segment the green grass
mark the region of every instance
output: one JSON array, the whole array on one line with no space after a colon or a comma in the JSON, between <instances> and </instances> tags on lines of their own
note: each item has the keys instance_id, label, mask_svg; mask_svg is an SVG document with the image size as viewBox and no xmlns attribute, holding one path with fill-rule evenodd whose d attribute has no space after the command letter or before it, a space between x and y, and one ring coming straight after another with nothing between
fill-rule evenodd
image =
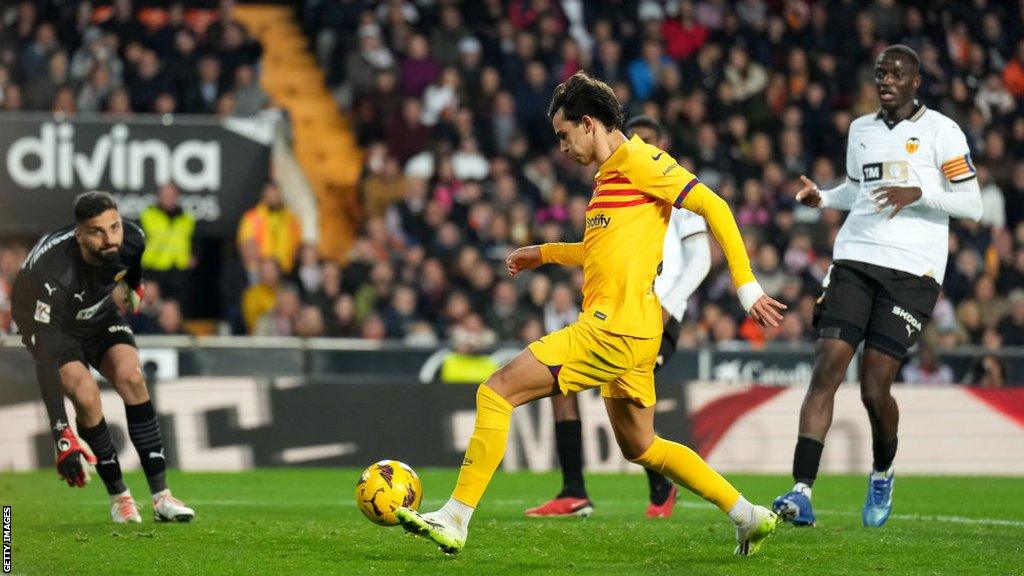
<instances>
[{"instance_id":1,"label":"green grass","mask_svg":"<svg viewBox=\"0 0 1024 576\"><path fill-rule=\"evenodd\" d=\"M588 487L597 509L590 519L525 519L522 510L549 497L559 482L555 474L497 474L474 519L466 549L456 557L445 557L428 541L405 535L400 528L380 528L364 519L353 503L357 470L266 470L237 474L170 473L174 493L196 508L197 520L189 525L156 525L149 509L143 511L144 523L127 527L110 523L104 492L98 480L83 490L65 488L51 473L0 474L0 503L13 506L13 566L15 574L61 575L182 574L451 574L455 575L554 574L783 574L796 576L858 574L995 575L1024 573L1024 481L1013 478L898 477L894 515L883 529L864 529L859 522L865 482L862 477L824 477L815 486L819 527L811 530L783 526L756 558L733 557L733 528L718 510L686 493L671 520L645 520L646 480L642 475L588 475ZM420 470L425 492L423 509L434 509L445 500L456 476L452 470ZM765 503L790 485L784 477L735 476L731 478L754 501ZM145 493L145 482L137 472L127 477L137 496Z\"/></svg>"}]
</instances>

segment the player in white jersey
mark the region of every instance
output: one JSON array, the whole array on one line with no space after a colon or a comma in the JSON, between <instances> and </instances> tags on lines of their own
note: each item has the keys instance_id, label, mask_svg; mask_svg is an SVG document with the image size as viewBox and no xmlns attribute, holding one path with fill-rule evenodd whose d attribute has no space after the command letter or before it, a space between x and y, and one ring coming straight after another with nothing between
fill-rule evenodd
<instances>
[{"instance_id":1,"label":"player in white jersey","mask_svg":"<svg viewBox=\"0 0 1024 576\"><path fill-rule=\"evenodd\" d=\"M681 322L687 308L688 299L708 274L711 264L710 247L706 233L707 227L705 220L697 214L684 209L673 209L666 233L661 274L655 279L655 291L659 298L662 307L676 322Z\"/></svg>"},{"instance_id":2,"label":"player in white jersey","mask_svg":"<svg viewBox=\"0 0 1024 576\"><path fill-rule=\"evenodd\" d=\"M881 107L877 113L857 118L850 126L847 148L847 180L837 188L821 191L805 177L796 199L808 206L850 211L834 246L834 263L823 283L824 291L816 306L814 322L818 335L812 379L800 412L799 434L793 462L794 489L775 500L772 508L796 525L814 525L815 519L810 498L826 435L831 424L834 396L861 341L865 344L860 374L861 396L869 416L873 438L873 470L868 479L868 492L862 515L864 526L882 526L891 513L894 476L892 466L897 446L898 406L889 391L907 350L916 342L934 307L946 267L949 217L981 219L982 201L965 135L953 121L914 99L921 82L918 54L905 45L894 45L881 52L874 65L874 76Z\"/></svg>"},{"instance_id":3,"label":"player in white jersey","mask_svg":"<svg viewBox=\"0 0 1024 576\"><path fill-rule=\"evenodd\" d=\"M703 217L684 209L673 209L665 237L661 270L655 281L654 288L662 307L665 325L655 373L664 365L675 351L682 321L689 298L709 273L711 262L710 247L707 236L707 225ZM555 422L556 447L563 476L563 487L559 494L551 500L526 511L527 516L535 517L558 516L589 516L593 511L593 504L586 492L582 471L582 437L578 401L575 395L555 395L551 397ZM669 517L673 511L677 493L675 485L662 474L645 468L648 478L650 500L645 515L650 518ZM638 134L641 139L664 150L671 146L660 125L648 116L638 116L626 123L625 130L628 138ZM550 333L562 326L544 326Z\"/></svg>"}]
</instances>

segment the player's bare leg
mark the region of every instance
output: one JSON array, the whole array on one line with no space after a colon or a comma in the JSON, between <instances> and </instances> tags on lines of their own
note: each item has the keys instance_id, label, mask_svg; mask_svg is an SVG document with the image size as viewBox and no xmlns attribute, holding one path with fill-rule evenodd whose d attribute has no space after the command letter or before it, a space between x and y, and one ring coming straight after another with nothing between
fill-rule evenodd
<instances>
[{"instance_id":1,"label":"player's bare leg","mask_svg":"<svg viewBox=\"0 0 1024 576\"><path fill-rule=\"evenodd\" d=\"M659 472L717 506L728 515L735 525L737 544L735 553L739 555L751 555L756 553L767 537L773 533L779 520L775 514L763 507L752 505L727 481L707 464L699 455L683 445L658 437L654 430L654 406L644 407L630 399L618 398L605 398L605 403L615 436L624 457L636 463Z\"/></svg>"},{"instance_id":2,"label":"player's bare leg","mask_svg":"<svg viewBox=\"0 0 1024 576\"><path fill-rule=\"evenodd\" d=\"M101 362L100 371L124 401L130 438L137 451L147 478L151 494L155 520L159 522L174 521L188 522L195 516L194 511L175 498L166 485L166 462L160 427L142 372L138 351L132 346L125 344L115 344L105 354Z\"/></svg>"},{"instance_id":3,"label":"player's bare leg","mask_svg":"<svg viewBox=\"0 0 1024 576\"><path fill-rule=\"evenodd\" d=\"M94 426L103 418L99 387L88 368L79 361L64 363L59 369L62 392L72 403L75 409L77 423L89 426Z\"/></svg>"},{"instance_id":4,"label":"player's bare leg","mask_svg":"<svg viewBox=\"0 0 1024 576\"><path fill-rule=\"evenodd\" d=\"M492 375L484 384L514 407L522 405L537 399L560 394L560 390L549 368L538 360L529 349L524 349L515 358Z\"/></svg>"},{"instance_id":5,"label":"player's bare leg","mask_svg":"<svg viewBox=\"0 0 1024 576\"><path fill-rule=\"evenodd\" d=\"M896 377L901 363L899 359L871 347L865 347L861 370L861 399L869 415L873 440L873 469L868 481L868 491L862 517L865 526L879 527L885 523L891 513L894 478L892 463L896 454L899 413L896 401L891 394L891 386Z\"/></svg>"},{"instance_id":6,"label":"player's bare leg","mask_svg":"<svg viewBox=\"0 0 1024 576\"><path fill-rule=\"evenodd\" d=\"M775 499L772 509L785 519L797 526L813 526L816 521L811 502L812 487L817 475L825 438L832 423L835 393L845 377L849 364L855 353L854 347L844 340L833 338L819 338L816 344L815 361L811 380L800 411L799 432L793 463L794 486L790 492Z\"/></svg>"},{"instance_id":7,"label":"player's bare leg","mask_svg":"<svg viewBox=\"0 0 1024 576\"><path fill-rule=\"evenodd\" d=\"M811 381L801 407L799 432L800 436L810 438L823 442L832 422L835 393L845 377L849 364L856 350L848 343L840 339L822 338L816 343L815 360Z\"/></svg>"},{"instance_id":8,"label":"player's bare leg","mask_svg":"<svg viewBox=\"0 0 1024 576\"><path fill-rule=\"evenodd\" d=\"M116 344L107 351L102 360L99 370L127 405L137 405L150 401L150 396L143 376L138 352L134 347L124 344Z\"/></svg>"},{"instance_id":9,"label":"player's bare leg","mask_svg":"<svg viewBox=\"0 0 1024 576\"><path fill-rule=\"evenodd\" d=\"M866 347L861 368L861 399L868 413L873 437L875 443L895 442L898 430L899 412L895 398L891 394L891 387L901 365L900 360L870 347ZM879 457L883 456L882 469L888 468L888 464L891 464L892 456L881 454L876 450L874 455L877 465Z\"/></svg>"},{"instance_id":10,"label":"player's bare leg","mask_svg":"<svg viewBox=\"0 0 1024 576\"><path fill-rule=\"evenodd\" d=\"M496 469L503 457L513 408L531 401L558 393L559 388L550 370L527 349L494 374L478 388L476 422L452 496L442 508L434 512L421 514L411 509L399 508L395 513L405 530L432 539L445 553L454 554L461 550L465 544L470 519Z\"/></svg>"},{"instance_id":11,"label":"player's bare leg","mask_svg":"<svg viewBox=\"0 0 1024 576\"><path fill-rule=\"evenodd\" d=\"M550 397L555 423L556 445L559 463L563 478L563 487L556 497L538 506L526 510L525 515L531 517L568 516L588 517L593 511L593 504L587 496L582 470L581 421L577 394L556 394Z\"/></svg>"}]
</instances>

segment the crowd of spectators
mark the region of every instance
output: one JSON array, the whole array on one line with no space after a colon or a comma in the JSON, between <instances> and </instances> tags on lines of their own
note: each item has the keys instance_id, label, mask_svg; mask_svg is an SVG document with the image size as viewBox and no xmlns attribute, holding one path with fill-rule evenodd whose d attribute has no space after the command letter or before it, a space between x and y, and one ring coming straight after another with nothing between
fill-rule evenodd
<instances>
[{"instance_id":1,"label":"crowd of spectators","mask_svg":"<svg viewBox=\"0 0 1024 576\"><path fill-rule=\"evenodd\" d=\"M503 273L503 257L514 247L538 242L580 240L593 169L580 169L558 152L545 112L554 85L582 69L610 83L629 116L645 114L658 120L671 135L671 153L730 203L745 236L755 271L765 289L791 307L781 328L762 330L742 315L721 252L713 245L713 271L691 300L681 343L810 342L812 312L844 213L803 208L793 200L801 173L827 188L843 179L847 130L852 119L878 110L871 72L874 57L889 43L906 43L919 52L922 62L921 101L956 120L966 133L978 170L985 209L981 223L952 221L946 287L922 341L940 351L969 343L994 348L1024 345L1024 38L1024 9L982 0L963 2L699 0L590 2L541 0L418 3L416 2L305 1L302 18L341 103L348 108L366 155L361 191L366 223L344 267L324 266L342 281L336 297L318 295L327 327L345 326L334 334L446 340L469 330L484 340L529 340L542 333L555 303L570 295L569 309L579 310L580 271L549 266L510 281Z\"/></svg>"},{"instance_id":2,"label":"crowd of spectators","mask_svg":"<svg viewBox=\"0 0 1024 576\"><path fill-rule=\"evenodd\" d=\"M179 1L140 9L130 0L118 0L102 5L86 0L59 2L25 0L0 6L0 111L47 111L68 116L84 113L123 117L138 113L181 113L250 116L269 104L269 98L256 81L256 68L262 49L233 16L234 1L223 0L216 10L194 9Z\"/></svg>"},{"instance_id":3,"label":"crowd of spectators","mask_svg":"<svg viewBox=\"0 0 1024 576\"><path fill-rule=\"evenodd\" d=\"M449 342L464 350L504 341L528 342L580 309L581 271L551 266L509 280L502 261L510 249L531 243L581 240L594 169L576 166L558 151L545 110L554 85L582 69L611 84L629 117L643 113L661 122L671 139L671 154L730 203L744 234L755 271L766 291L790 306L778 329L759 329L739 308L725 262L714 241L712 273L690 300L680 345L811 342L811 316L844 213L806 208L793 201L801 173L827 188L843 179L847 130L852 119L878 110L871 72L874 57L889 43L907 43L921 54L922 102L954 119L965 131L977 168L985 209L981 223L951 221L950 254L943 294L921 342L935 351L973 344L993 349L1024 344L1024 8L983 0L966 2L701 0L639 1L526 0L465 2L307 0L296 8L338 101L350 117L365 155L359 235L349 254L319 254L314 247L299 245L286 207L275 206L273 189L239 227L239 261L225 266L221 283L227 318L238 333L395 339L417 344ZM28 84L21 63L36 57L48 62L90 54L84 31L94 30L107 56L76 69L103 69L123 79L129 102L156 102L160 90L132 90L150 60L175 61L183 37L195 44L188 69L196 71L174 96L183 105L215 110L201 79L216 79L218 90L246 73L259 50L237 29L244 50L232 50L228 32L211 38L182 27L169 36L112 23L76 27L81 17L53 23L53 29L81 30L57 46L42 25L6 28L0 88ZM180 331L180 310L154 308L150 316L161 331ZM905 374L923 381L946 373L924 354ZM90 75L80 75L75 97L89 96ZM0 251L0 283L10 280L3 263L18 259ZM22 2L16 23L33 14ZM255 228L279 235L257 240Z\"/></svg>"}]
</instances>

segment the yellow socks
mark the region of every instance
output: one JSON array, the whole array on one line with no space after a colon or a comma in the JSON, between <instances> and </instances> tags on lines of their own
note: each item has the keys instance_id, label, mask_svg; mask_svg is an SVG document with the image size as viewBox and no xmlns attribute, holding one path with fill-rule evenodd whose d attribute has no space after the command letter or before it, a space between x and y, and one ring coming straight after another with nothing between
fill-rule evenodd
<instances>
[{"instance_id":1,"label":"yellow socks","mask_svg":"<svg viewBox=\"0 0 1024 576\"><path fill-rule=\"evenodd\" d=\"M732 485L713 469L695 452L683 445L656 436L654 443L639 457L631 461L661 473L708 501L713 503L727 514L740 499L740 494Z\"/></svg>"},{"instance_id":2,"label":"yellow socks","mask_svg":"<svg viewBox=\"0 0 1024 576\"><path fill-rule=\"evenodd\" d=\"M452 497L466 505L475 508L504 455L513 407L502 397L485 385L480 385L476 395L477 407L475 427L470 440Z\"/></svg>"}]
</instances>

